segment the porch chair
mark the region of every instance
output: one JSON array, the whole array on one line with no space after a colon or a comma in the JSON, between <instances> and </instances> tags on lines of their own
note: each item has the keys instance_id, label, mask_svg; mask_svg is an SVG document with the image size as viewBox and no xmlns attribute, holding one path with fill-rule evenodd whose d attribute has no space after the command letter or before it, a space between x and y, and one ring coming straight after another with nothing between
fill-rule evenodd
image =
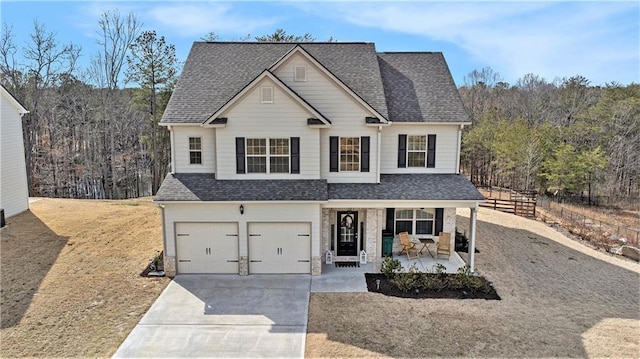
<instances>
[{"instance_id":1,"label":"porch chair","mask_svg":"<svg viewBox=\"0 0 640 359\"><path fill-rule=\"evenodd\" d=\"M413 244L410 240L408 232L403 232L399 233L400 243L401 241L402 248L401 252L404 251L407 255L408 260L411 260L412 258L411 253L415 253L415 258L412 259L417 259L419 258L419 251L414 242Z\"/></svg>"},{"instance_id":2,"label":"porch chair","mask_svg":"<svg viewBox=\"0 0 640 359\"><path fill-rule=\"evenodd\" d=\"M451 233L445 232L440 232L439 234L439 238L437 244L436 254L436 258L441 254L446 254L448 259L450 258L451 250Z\"/></svg>"}]
</instances>

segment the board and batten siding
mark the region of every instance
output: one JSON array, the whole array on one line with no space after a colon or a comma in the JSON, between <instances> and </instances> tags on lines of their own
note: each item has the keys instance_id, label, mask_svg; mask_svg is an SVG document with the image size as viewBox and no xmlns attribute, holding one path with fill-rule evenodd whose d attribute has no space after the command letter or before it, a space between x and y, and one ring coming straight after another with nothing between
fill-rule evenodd
<instances>
[{"instance_id":1,"label":"board and batten siding","mask_svg":"<svg viewBox=\"0 0 640 359\"><path fill-rule=\"evenodd\" d=\"M20 213L28 209L28 189L21 116L19 110L11 100L7 98L10 94L2 87L0 114L0 138L1 144L0 151L0 208L4 208L5 217L10 217Z\"/></svg>"},{"instance_id":2,"label":"board and batten siding","mask_svg":"<svg viewBox=\"0 0 640 359\"><path fill-rule=\"evenodd\" d=\"M175 168L173 173L214 173L216 164L215 141L215 129L211 128L204 128L198 125L193 126L172 126L173 138L174 143L172 143L173 149ZM202 148L202 164L190 164L189 137L200 137Z\"/></svg>"},{"instance_id":3,"label":"board and batten siding","mask_svg":"<svg viewBox=\"0 0 640 359\"><path fill-rule=\"evenodd\" d=\"M377 128L365 127L365 118L375 116L354 99L351 95L346 92L322 71L300 54L295 54L276 69L275 75L331 121L331 128L321 130L320 145L321 156L320 161L321 177L329 182L373 183L377 182ZM354 137L370 136L370 157L369 172L331 172L329 167L330 155L329 141L331 136ZM295 66L306 66L307 81L294 81Z\"/></svg>"},{"instance_id":4,"label":"board and batten siding","mask_svg":"<svg viewBox=\"0 0 640 359\"><path fill-rule=\"evenodd\" d=\"M238 223L239 256L248 256L248 223L253 222L303 222L311 224L311 256L320 256L320 232L321 212L320 203L303 203L299 204L291 203L243 203L244 209L244 214L239 214L239 204L233 203L165 203L163 228L166 256L176 256L175 222L228 222Z\"/></svg>"},{"instance_id":5,"label":"board and batten siding","mask_svg":"<svg viewBox=\"0 0 640 359\"><path fill-rule=\"evenodd\" d=\"M308 127L307 118L315 117L300 104L269 79L264 79L241 98L228 110L220 117L228 117L226 127L216 129L216 137L217 169L216 178L221 179L320 179L319 129ZM283 138L300 137L300 174L270 173L252 173L236 174L236 137L253 138ZM273 88L273 103L261 103L260 91L263 86L269 86Z\"/></svg>"},{"instance_id":6,"label":"board and batten siding","mask_svg":"<svg viewBox=\"0 0 640 359\"><path fill-rule=\"evenodd\" d=\"M402 173L446 173L448 174L456 172L457 164L458 138L458 133L459 125L423 125L399 124L395 123L390 126L383 128L382 132L381 151L381 173L385 174ZM415 167L398 168L398 143L400 134L413 135L423 135L436 134L436 145L435 168Z\"/></svg>"}]
</instances>

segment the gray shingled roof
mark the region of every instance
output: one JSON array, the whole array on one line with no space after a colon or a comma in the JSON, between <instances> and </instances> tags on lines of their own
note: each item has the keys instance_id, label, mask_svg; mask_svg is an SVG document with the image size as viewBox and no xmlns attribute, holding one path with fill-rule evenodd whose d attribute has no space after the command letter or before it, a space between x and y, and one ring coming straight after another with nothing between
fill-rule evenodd
<instances>
[{"instance_id":1,"label":"gray shingled roof","mask_svg":"<svg viewBox=\"0 0 640 359\"><path fill-rule=\"evenodd\" d=\"M325 180L216 180L213 174L168 174L164 180L154 199L156 201L327 201L327 184Z\"/></svg>"},{"instance_id":2,"label":"gray shingled roof","mask_svg":"<svg viewBox=\"0 0 640 359\"><path fill-rule=\"evenodd\" d=\"M366 102L383 116L387 117L387 106L374 44L370 43L263 43L238 42L194 42L175 89L162 118L162 123L201 123L219 109L262 72L270 67L297 45L299 45Z\"/></svg>"},{"instance_id":3,"label":"gray shingled roof","mask_svg":"<svg viewBox=\"0 0 640 359\"><path fill-rule=\"evenodd\" d=\"M386 95L389 117L392 122L470 122L459 94L442 53L378 53L381 73Z\"/></svg>"},{"instance_id":4,"label":"gray shingled roof","mask_svg":"<svg viewBox=\"0 0 640 359\"><path fill-rule=\"evenodd\" d=\"M427 201L446 200L459 200L480 201L485 199L464 175L446 174L391 174L381 175L381 183L333 183L327 184L326 180L216 180L213 174L168 174L153 200L157 201L320 201L335 199L358 200L423 200Z\"/></svg>"},{"instance_id":5,"label":"gray shingled roof","mask_svg":"<svg viewBox=\"0 0 640 359\"><path fill-rule=\"evenodd\" d=\"M459 200L480 201L485 199L464 175L448 174L382 174L379 184L363 183L328 183L328 190L329 200L335 199L358 200L421 200L430 201Z\"/></svg>"}]
</instances>

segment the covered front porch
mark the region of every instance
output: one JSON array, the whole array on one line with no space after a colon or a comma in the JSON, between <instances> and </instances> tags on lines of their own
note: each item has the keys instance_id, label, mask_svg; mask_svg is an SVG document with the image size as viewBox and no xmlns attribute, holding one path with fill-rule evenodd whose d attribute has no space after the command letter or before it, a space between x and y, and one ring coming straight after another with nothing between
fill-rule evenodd
<instances>
[{"instance_id":1,"label":"covered front porch","mask_svg":"<svg viewBox=\"0 0 640 359\"><path fill-rule=\"evenodd\" d=\"M346 208L322 208L322 239L321 243L322 263L321 275L331 274L336 271L344 272L350 269L368 267L371 272L378 272L384 258L390 256L399 260L406 271L413 266L420 272L432 272L436 270L436 266L441 265L446 273L454 273L460 268L468 264L472 272L474 263L476 207L467 207L471 210L470 234L470 254L455 252L456 208L430 207L407 207L401 208L395 203L396 208ZM411 259L403 252L398 233L407 231L415 243L420 253L412 253ZM450 234L449 254L437 254L437 244L441 239L440 235L443 231ZM393 245L387 246L390 238ZM398 214L405 214L404 218Z\"/></svg>"}]
</instances>

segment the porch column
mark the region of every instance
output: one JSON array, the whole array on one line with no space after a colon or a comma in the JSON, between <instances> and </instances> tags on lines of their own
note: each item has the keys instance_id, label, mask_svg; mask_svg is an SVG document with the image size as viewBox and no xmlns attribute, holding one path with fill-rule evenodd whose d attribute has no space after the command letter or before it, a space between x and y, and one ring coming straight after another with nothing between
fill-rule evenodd
<instances>
[{"instance_id":1,"label":"porch column","mask_svg":"<svg viewBox=\"0 0 640 359\"><path fill-rule=\"evenodd\" d=\"M475 247L476 227L477 211L477 207L470 208L471 211L470 216L470 236L469 241L470 239L469 250L469 263L470 271L473 272L475 271L474 267L475 257Z\"/></svg>"}]
</instances>

